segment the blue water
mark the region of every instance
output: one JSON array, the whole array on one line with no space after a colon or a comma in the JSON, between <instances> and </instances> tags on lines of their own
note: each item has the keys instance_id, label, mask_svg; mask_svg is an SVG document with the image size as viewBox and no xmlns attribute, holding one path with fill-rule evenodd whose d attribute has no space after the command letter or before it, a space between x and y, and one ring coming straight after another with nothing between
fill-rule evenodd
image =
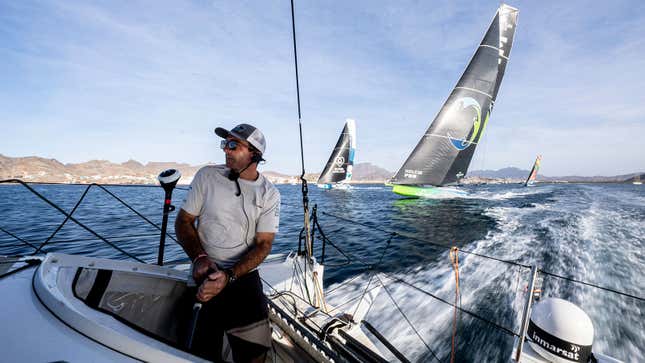
<instances>
[{"instance_id":1,"label":"blue water","mask_svg":"<svg viewBox=\"0 0 645 363\"><path fill-rule=\"evenodd\" d=\"M326 247L325 284L330 304L339 305L362 292L373 270L381 273L370 281L372 286L380 280L385 286L366 318L413 361L431 361L436 354L443 362L449 357L452 331L453 308L427 295L425 291L448 301L455 301L455 279L447 248L451 246L500 259L516 261L571 278L583 280L638 296L644 296L645 190L643 186L608 184L599 185L567 184L524 188L517 185L467 186L468 197L441 200L402 199L383 186L358 186L348 191L310 189L311 205L318 204L320 224L327 237L351 258L351 263L330 245ZM627 361L645 361L645 304L637 300L551 277L541 277L542 297L550 296L564 298L581 306L593 319L595 331L594 350ZM518 331L528 271L513 265L462 253L459 260L461 307L514 331ZM78 220L128 252L148 262L156 261L159 232L102 190L92 187L74 214ZM47 239L65 217L19 185L0 185L0 227L37 246ZM513 337L463 312L458 318L457 355L459 361L506 361L511 354ZM113 258L127 258L70 220L43 249ZM297 237L302 225L300 186L280 185L283 204L279 231L272 253L287 252L297 248ZM163 191L159 188L109 186L105 187L155 223L160 224ZM35 185L35 189L65 210L70 212L87 187L82 186ZM26 254L34 251L0 230L0 254ZM182 250L169 238L166 250L166 261L184 258ZM173 202L179 204L186 191L175 190ZM419 289L412 288L393 279L403 279ZM381 230L398 232L395 237ZM173 212L169 226L172 232Z\"/></svg>"}]
</instances>

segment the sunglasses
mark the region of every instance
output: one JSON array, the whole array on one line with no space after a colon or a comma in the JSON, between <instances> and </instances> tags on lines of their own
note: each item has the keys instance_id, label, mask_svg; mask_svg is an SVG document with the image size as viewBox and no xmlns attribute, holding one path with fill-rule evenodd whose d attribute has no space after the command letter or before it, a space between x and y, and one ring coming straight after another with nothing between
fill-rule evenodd
<instances>
[{"instance_id":1,"label":"sunglasses","mask_svg":"<svg viewBox=\"0 0 645 363\"><path fill-rule=\"evenodd\" d=\"M220 145L221 149L229 148L227 149L231 150L236 150L237 147L244 144L234 140L222 140Z\"/></svg>"}]
</instances>

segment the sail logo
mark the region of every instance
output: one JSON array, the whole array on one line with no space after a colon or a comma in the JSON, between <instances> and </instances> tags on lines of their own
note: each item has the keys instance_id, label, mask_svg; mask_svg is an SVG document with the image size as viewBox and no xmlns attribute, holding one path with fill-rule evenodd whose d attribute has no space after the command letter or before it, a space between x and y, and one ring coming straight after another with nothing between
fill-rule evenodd
<instances>
[{"instance_id":1,"label":"sail logo","mask_svg":"<svg viewBox=\"0 0 645 363\"><path fill-rule=\"evenodd\" d=\"M472 119L473 125L468 135L462 138L453 137L448 131L446 135L450 141L452 146L459 151L465 150L467 148L471 145L477 143L481 137L490 115L490 106L482 125L481 114L482 113L480 104L474 98L468 97L462 97L453 104L453 112L456 114L462 114L465 112L470 112L474 111L474 115Z\"/></svg>"},{"instance_id":2,"label":"sail logo","mask_svg":"<svg viewBox=\"0 0 645 363\"><path fill-rule=\"evenodd\" d=\"M344 157L340 156L339 156L335 159L335 163L338 167L342 167L345 162L345 161Z\"/></svg>"},{"instance_id":3,"label":"sail logo","mask_svg":"<svg viewBox=\"0 0 645 363\"><path fill-rule=\"evenodd\" d=\"M421 170L404 169L404 177L407 178L416 179L418 176L423 175L423 171Z\"/></svg>"}]
</instances>

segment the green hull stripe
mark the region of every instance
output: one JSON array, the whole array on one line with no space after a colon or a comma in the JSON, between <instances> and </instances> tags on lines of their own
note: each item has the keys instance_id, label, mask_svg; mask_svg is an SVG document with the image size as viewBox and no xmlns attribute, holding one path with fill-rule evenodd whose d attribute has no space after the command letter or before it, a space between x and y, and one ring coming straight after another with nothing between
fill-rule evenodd
<instances>
[{"instance_id":1,"label":"green hull stripe","mask_svg":"<svg viewBox=\"0 0 645 363\"><path fill-rule=\"evenodd\" d=\"M393 185L392 191L397 194L405 196L410 196L423 197L428 196L435 195L439 193L439 188L433 187L423 187L408 185Z\"/></svg>"},{"instance_id":2,"label":"green hull stripe","mask_svg":"<svg viewBox=\"0 0 645 363\"><path fill-rule=\"evenodd\" d=\"M444 197L456 196L460 196L467 195L466 191L457 190L450 188L427 186L403 185L393 184L392 187L392 191L397 194L404 196L415 197L425 197L429 198L441 196Z\"/></svg>"}]
</instances>

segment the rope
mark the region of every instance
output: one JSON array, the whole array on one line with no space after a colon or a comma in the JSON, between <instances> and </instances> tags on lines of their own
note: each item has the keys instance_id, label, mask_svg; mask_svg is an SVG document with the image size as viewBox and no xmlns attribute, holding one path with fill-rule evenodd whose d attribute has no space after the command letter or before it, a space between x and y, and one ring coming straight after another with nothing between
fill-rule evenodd
<instances>
[{"instance_id":1,"label":"rope","mask_svg":"<svg viewBox=\"0 0 645 363\"><path fill-rule=\"evenodd\" d=\"M396 234L408 239L426 243L438 248L450 250L452 247L443 245L427 240L415 237L405 233L401 232L393 231L370 225L353 220L326 212L323 211L322 214L342 220L347 222L356 224L372 230L376 230L384 233L391 234ZM477 256L483 258L493 260L504 263L525 268L530 269L530 266L515 261L507 260L489 256L466 250L460 250L460 252Z\"/></svg>"},{"instance_id":2,"label":"rope","mask_svg":"<svg viewBox=\"0 0 645 363\"><path fill-rule=\"evenodd\" d=\"M36 265L41 263L41 260L37 259L26 259L28 260L18 261L14 261L13 263L23 262L27 264L25 265L0 275L0 279L9 276L18 272L32 267Z\"/></svg>"},{"instance_id":3,"label":"rope","mask_svg":"<svg viewBox=\"0 0 645 363\"><path fill-rule=\"evenodd\" d=\"M572 282L577 283L607 291L635 299L641 301L645 301L645 298L634 295L616 290L591 283L571 278L563 276L553 273L539 269L538 271L546 275L566 280Z\"/></svg>"},{"instance_id":4,"label":"rope","mask_svg":"<svg viewBox=\"0 0 645 363\"><path fill-rule=\"evenodd\" d=\"M71 220L98 238L118 251L135 260L142 263L146 262L131 254L119 247L115 245L76 219L66 212L60 207L39 193L31 187L26 183L17 179L1 180L0 183L19 183L22 185L35 195L61 213L67 217L65 221L68 219Z\"/></svg>"},{"instance_id":5,"label":"rope","mask_svg":"<svg viewBox=\"0 0 645 363\"><path fill-rule=\"evenodd\" d=\"M93 185L88 185L82 195L74 206L70 213L66 214L66 218L63 221L54 231L31 255L37 255L43 247L48 244L53 237L58 233L76 211L78 207L84 199L90 189Z\"/></svg>"},{"instance_id":6,"label":"rope","mask_svg":"<svg viewBox=\"0 0 645 363\"><path fill-rule=\"evenodd\" d=\"M55 182L42 182L32 181L28 184L37 185L64 185L81 186L85 186L89 185L94 184L98 186L99 184L93 183L77 183ZM104 184L99 185L106 186L123 187L146 188L157 188L160 186L155 184L119 184L108 183ZM176 186L175 189L184 190L189 190L189 187L182 187ZM0 183L7 182L7 180L2 180ZM15 182L9 181L9 183L16 184Z\"/></svg>"},{"instance_id":7,"label":"rope","mask_svg":"<svg viewBox=\"0 0 645 363\"><path fill-rule=\"evenodd\" d=\"M377 278L390 298L397 309L401 314L404 318L408 324L427 349L433 356L437 361L441 362L441 361L433 350L429 346L425 341L409 319L396 302L388 290L386 286L377 275Z\"/></svg>"},{"instance_id":8,"label":"rope","mask_svg":"<svg viewBox=\"0 0 645 363\"><path fill-rule=\"evenodd\" d=\"M0 231L1 231L7 234L17 240L37 250L38 248L37 246L23 239L8 231L1 227L0 226Z\"/></svg>"},{"instance_id":9,"label":"rope","mask_svg":"<svg viewBox=\"0 0 645 363\"><path fill-rule=\"evenodd\" d=\"M454 363L455 359L456 333L457 335L457 313L458 311L456 307L458 302L460 298L459 277L459 264L458 257L459 249L456 247L452 247L450 251L449 256L451 263L455 272L455 282L456 286L455 291L455 297L453 321L452 344L451 353L451 357L450 362Z\"/></svg>"},{"instance_id":10,"label":"rope","mask_svg":"<svg viewBox=\"0 0 645 363\"><path fill-rule=\"evenodd\" d=\"M400 236L408 239L429 244L438 248L447 249L451 249L451 247L443 245L427 240L412 236L402 232L393 231L370 225L347 218L339 216L327 212L321 211L322 214L367 228L371 230L375 230L389 234L395 233ZM568 281L585 285L597 288L641 301L645 301L645 298L613 289L605 287L592 283L563 276L543 270L538 271L550 276L563 279ZM482 258L496 261L523 268L530 269L532 266L510 260L506 260L490 256L485 255L470 251L461 249L460 252L476 256Z\"/></svg>"},{"instance_id":11,"label":"rope","mask_svg":"<svg viewBox=\"0 0 645 363\"><path fill-rule=\"evenodd\" d=\"M124 201L107 189L105 188L101 185L97 184L92 184L95 185L107 193L121 203L138 216L156 228L160 231L161 231L161 227L156 224L150 220L142 214L129 205ZM166 235L173 240L178 243L178 242L172 235L167 233Z\"/></svg>"},{"instance_id":12,"label":"rope","mask_svg":"<svg viewBox=\"0 0 645 363\"><path fill-rule=\"evenodd\" d=\"M465 313L494 327L501 330L506 333L510 335L519 337L519 335L513 331L505 327L487 319L475 313L460 307L437 296L415 285L397 277L391 275L387 273L382 273L392 280L412 288L439 301L443 303L454 307L460 311Z\"/></svg>"},{"instance_id":13,"label":"rope","mask_svg":"<svg viewBox=\"0 0 645 363\"><path fill-rule=\"evenodd\" d=\"M375 274L374 273L374 269L370 267L370 277L367 284L365 289L362 294L359 301L356 305L356 307L352 316L355 316L358 311L358 310L363 299L369 288L373 278ZM384 256L390 245L392 240L396 235L397 234L392 234L388 240L387 239L386 245L384 248L378 261L375 266L379 266L382 262ZM373 299L368 308L368 312L374 302L374 300Z\"/></svg>"}]
</instances>

